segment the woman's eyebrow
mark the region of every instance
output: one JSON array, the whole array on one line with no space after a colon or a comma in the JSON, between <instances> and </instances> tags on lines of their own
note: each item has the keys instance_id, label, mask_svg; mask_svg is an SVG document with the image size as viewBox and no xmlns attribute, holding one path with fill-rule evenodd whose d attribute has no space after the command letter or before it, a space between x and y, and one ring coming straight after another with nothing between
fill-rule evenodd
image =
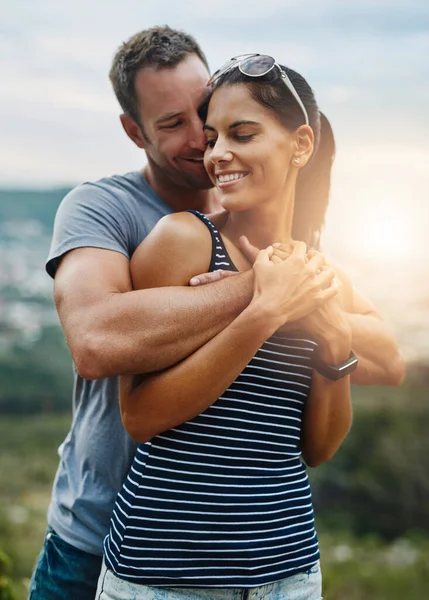
<instances>
[{"instance_id":1,"label":"woman's eyebrow","mask_svg":"<svg viewBox=\"0 0 429 600\"><path fill-rule=\"evenodd\" d=\"M242 121L237 121L233 123L229 126L229 130L230 129L237 127L241 125L260 125L260 123L258 122L253 121L249 120L240 120Z\"/></svg>"},{"instance_id":2,"label":"woman's eyebrow","mask_svg":"<svg viewBox=\"0 0 429 600\"><path fill-rule=\"evenodd\" d=\"M237 127L241 125L260 125L260 123L258 122L253 121L249 120L240 120L242 121L237 121L233 123L229 126L229 130ZM207 124L203 124L203 130L207 130L214 131L216 130L211 126Z\"/></svg>"}]
</instances>

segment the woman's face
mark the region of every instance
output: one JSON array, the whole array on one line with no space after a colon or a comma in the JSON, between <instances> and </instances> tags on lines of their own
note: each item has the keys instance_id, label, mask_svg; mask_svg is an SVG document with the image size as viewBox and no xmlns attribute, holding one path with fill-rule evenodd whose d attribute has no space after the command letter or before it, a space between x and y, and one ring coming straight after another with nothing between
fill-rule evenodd
<instances>
[{"instance_id":1,"label":"woman's face","mask_svg":"<svg viewBox=\"0 0 429 600\"><path fill-rule=\"evenodd\" d=\"M215 91L210 101L206 123L204 127L207 137L207 146L204 157L204 163L210 178L217 189L222 206L227 210L234 211L247 210L263 203L277 198L286 188L286 182L295 148L294 135L278 122L273 112L261 105L252 98L245 83L222 87Z\"/></svg>"}]
</instances>

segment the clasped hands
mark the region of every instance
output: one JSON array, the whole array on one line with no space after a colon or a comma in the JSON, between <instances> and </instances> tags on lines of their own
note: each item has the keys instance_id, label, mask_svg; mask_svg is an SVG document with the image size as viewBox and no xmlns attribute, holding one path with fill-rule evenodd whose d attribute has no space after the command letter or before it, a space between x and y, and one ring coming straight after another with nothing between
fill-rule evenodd
<instances>
[{"instance_id":1,"label":"clasped hands","mask_svg":"<svg viewBox=\"0 0 429 600\"><path fill-rule=\"evenodd\" d=\"M242 236L239 241L242 252L253 266L254 276L254 292L252 302L263 303L267 313L278 316L279 329L289 332L298 331L305 331L317 342L329 362L336 362L335 358L342 347L346 348L350 346L351 331L341 301L341 282L322 254L313 249L308 249L304 242L293 242L289 245L277 243L261 251L252 245L246 237ZM207 284L231 276L236 275L236 271L216 271L193 277L190 281L191 286Z\"/></svg>"}]
</instances>

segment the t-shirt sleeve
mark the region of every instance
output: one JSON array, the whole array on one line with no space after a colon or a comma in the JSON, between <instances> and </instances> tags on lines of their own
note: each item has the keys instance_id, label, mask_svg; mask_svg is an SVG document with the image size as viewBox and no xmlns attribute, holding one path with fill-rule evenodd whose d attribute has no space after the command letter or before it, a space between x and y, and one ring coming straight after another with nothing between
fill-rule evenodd
<instances>
[{"instance_id":1,"label":"t-shirt sleeve","mask_svg":"<svg viewBox=\"0 0 429 600\"><path fill-rule=\"evenodd\" d=\"M126 208L113 193L96 183L84 183L67 194L59 206L55 219L52 241L46 265L46 271L50 276L54 277L62 257L71 250L84 247L91 247L117 251L130 258L129 237L125 212Z\"/></svg>"}]
</instances>

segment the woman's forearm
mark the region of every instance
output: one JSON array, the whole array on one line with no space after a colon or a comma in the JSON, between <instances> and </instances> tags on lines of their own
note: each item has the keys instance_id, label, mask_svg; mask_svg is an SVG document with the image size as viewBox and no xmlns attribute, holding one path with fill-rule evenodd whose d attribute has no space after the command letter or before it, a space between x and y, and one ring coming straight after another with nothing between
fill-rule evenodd
<instances>
[{"instance_id":1,"label":"woman's forearm","mask_svg":"<svg viewBox=\"0 0 429 600\"><path fill-rule=\"evenodd\" d=\"M141 443L146 442L159 433L174 427L197 416L215 402L237 377L264 342L278 327L271 324L263 312L251 304L228 326L186 359L165 371L144 376L126 376L120 378L120 400L122 420L126 429L132 438Z\"/></svg>"},{"instance_id":2,"label":"woman's forearm","mask_svg":"<svg viewBox=\"0 0 429 600\"><path fill-rule=\"evenodd\" d=\"M352 412L350 390L350 377L348 376L336 382L330 381L314 371L311 391L305 409L302 438L302 448L303 458L309 466L314 467L330 459L337 451L350 429L352 420Z\"/></svg>"},{"instance_id":3,"label":"woman's forearm","mask_svg":"<svg viewBox=\"0 0 429 600\"><path fill-rule=\"evenodd\" d=\"M302 450L304 459L309 466L316 466L330 459L338 449L350 429L352 418L351 396L350 389L350 375L336 381L331 381L314 370L310 393L305 408L302 433ZM344 333L319 350L320 357L328 364L339 364L350 356L351 336Z\"/></svg>"}]
</instances>

